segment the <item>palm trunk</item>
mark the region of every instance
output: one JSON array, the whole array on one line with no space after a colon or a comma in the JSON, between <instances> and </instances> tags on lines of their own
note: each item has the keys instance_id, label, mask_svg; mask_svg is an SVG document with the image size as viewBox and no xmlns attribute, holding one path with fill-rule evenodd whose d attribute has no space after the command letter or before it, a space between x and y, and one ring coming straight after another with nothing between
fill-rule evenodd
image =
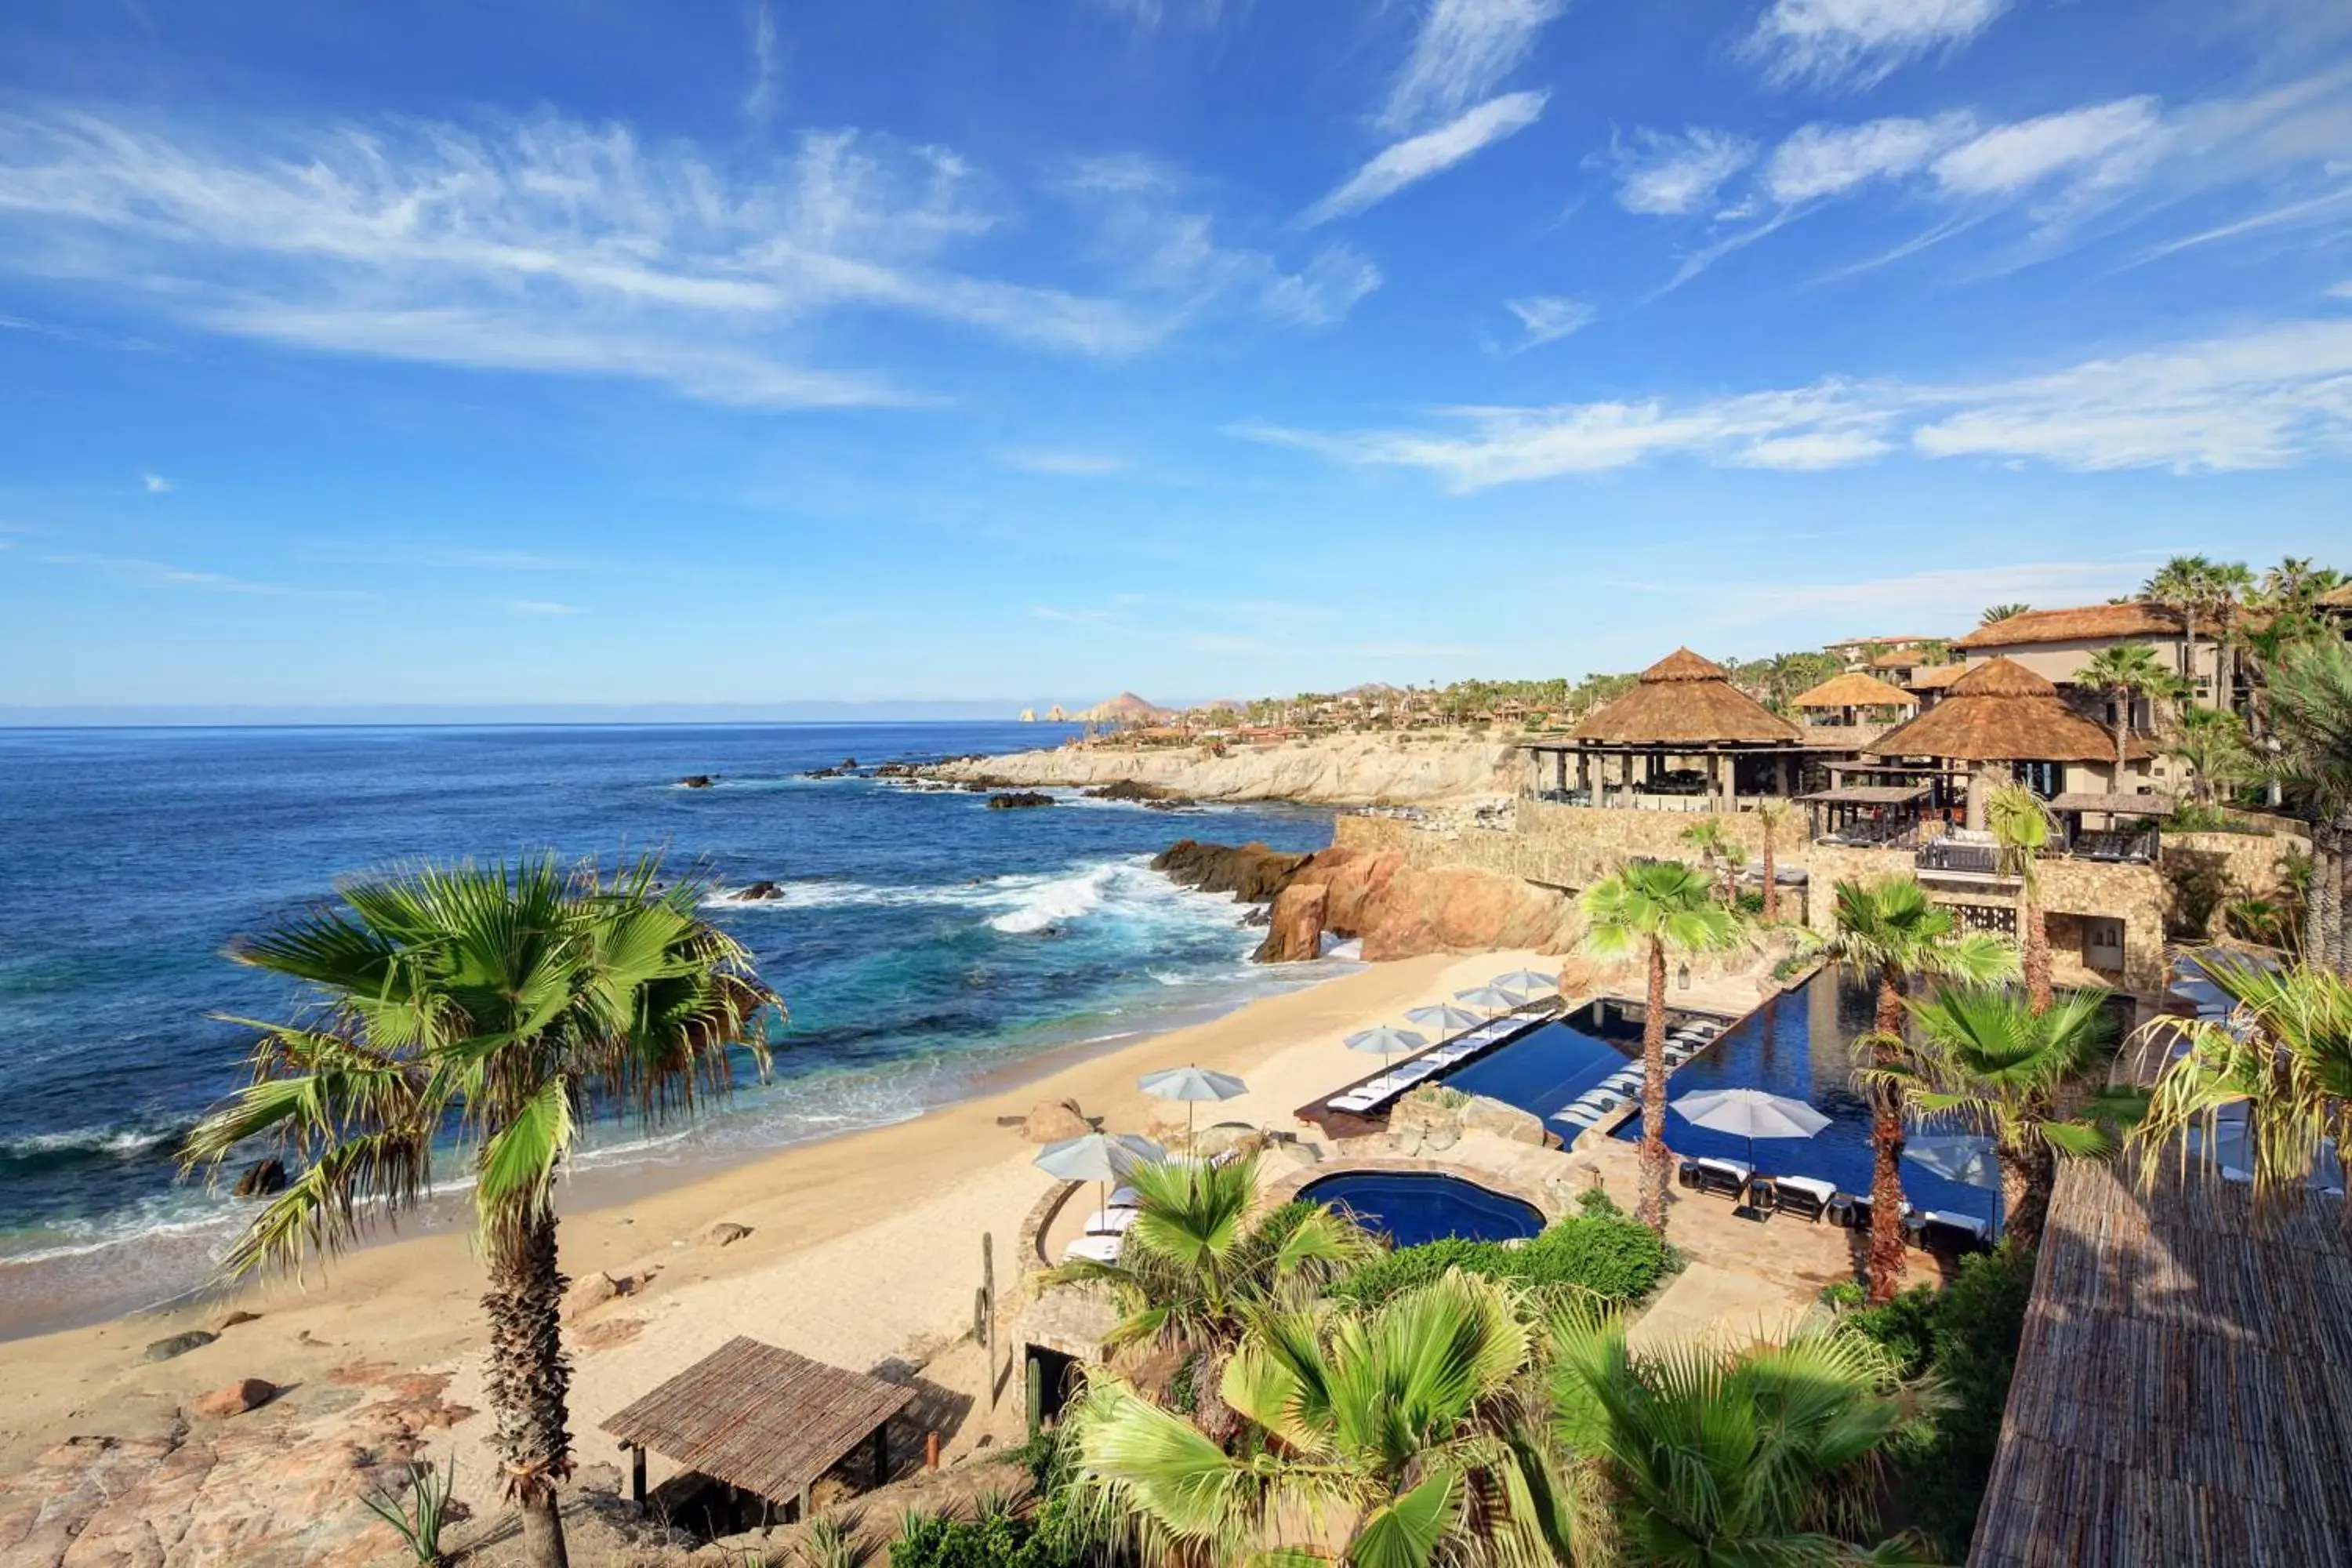
<instances>
[{"instance_id":1,"label":"palm trunk","mask_svg":"<svg viewBox=\"0 0 2352 1568\"><path fill-rule=\"evenodd\" d=\"M2115 759L2112 787L2116 794L2123 791L2126 766L2132 697L2127 689L2115 692L2116 714L2113 723L2115 748Z\"/></svg>"},{"instance_id":2,"label":"palm trunk","mask_svg":"<svg viewBox=\"0 0 2352 1568\"><path fill-rule=\"evenodd\" d=\"M2046 1012L2053 1003L2053 962L2049 947L2045 919L2040 904L2032 867L2026 865L2021 889L2020 923L2021 974L2032 1011L2037 1015Z\"/></svg>"},{"instance_id":3,"label":"palm trunk","mask_svg":"<svg viewBox=\"0 0 2352 1568\"><path fill-rule=\"evenodd\" d=\"M1761 825L1762 846L1761 850L1763 884L1761 914L1765 921L1773 922L1779 920L1779 900L1777 881L1775 827L1769 823Z\"/></svg>"},{"instance_id":4,"label":"palm trunk","mask_svg":"<svg viewBox=\"0 0 2352 1568\"><path fill-rule=\"evenodd\" d=\"M2314 903L2319 913L2318 941L2306 958L2337 974L2352 975L2352 931L2347 931L2347 903L2352 903L2352 813L2336 816L2315 833ZM2323 841L2326 846L2324 862L2319 857L2318 847Z\"/></svg>"},{"instance_id":5,"label":"palm trunk","mask_svg":"<svg viewBox=\"0 0 2352 1568\"><path fill-rule=\"evenodd\" d=\"M561 1342L560 1311L566 1280L558 1268L556 1215L544 1197L532 1208L489 1228L489 1289L482 1300L490 1331L485 1385L494 1419L493 1443L507 1468L509 1491L520 1510L524 1563L530 1568L567 1568L567 1557L557 1502L557 1488L572 1468L566 1412L570 1368Z\"/></svg>"},{"instance_id":6,"label":"palm trunk","mask_svg":"<svg viewBox=\"0 0 2352 1568\"><path fill-rule=\"evenodd\" d=\"M2304 913L2303 956L2307 964L2333 970L2330 953L2331 943L2341 923L2338 903L2341 884L2338 865L2343 840L2334 821L2323 820L2312 824L2312 868Z\"/></svg>"},{"instance_id":7,"label":"palm trunk","mask_svg":"<svg viewBox=\"0 0 2352 1568\"><path fill-rule=\"evenodd\" d=\"M1902 1224L1904 1198L1899 1167L1906 1141L1901 1089L1882 1082L1872 1087L1874 1156L1871 1236L1866 1259L1867 1299L1874 1305L1890 1300L1899 1291L1906 1267ZM1876 1003L1876 1033L1883 1037L1900 1037L1905 1016L1901 977L1891 968L1881 973ZM1894 1053L1885 1046L1877 1047L1877 1066L1895 1066Z\"/></svg>"},{"instance_id":8,"label":"palm trunk","mask_svg":"<svg viewBox=\"0 0 2352 1568\"><path fill-rule=\"evenodd\" d=\"M2016 1146L2003 1145L1998 1152L2002 1169L2003 1203L2006 1215L2006 1236L2029 1250L2037 1248L2045 1227L2054 1188L2055 1157L2046 1143L2029 1130L2027 1143Z\"/></svg>"},{"instance_id":9,"label":"palm trunk","mask_svg":"<svg viewBox=\"0 0 2352 1568\"><path fill-rule=\"evenodd\" d=\"M1635 1217L1662 1237L1666 1230L1665 1211L1671 1182L1672 1157L1665 1144L1666 1091L1663 1055L1666 998L1666 966L1664 944L1653 937L1650 945L1646 1017L1643 1029L1642 1136L1639 1147L1640 1187Z\"/></svg>"}]
</instances>

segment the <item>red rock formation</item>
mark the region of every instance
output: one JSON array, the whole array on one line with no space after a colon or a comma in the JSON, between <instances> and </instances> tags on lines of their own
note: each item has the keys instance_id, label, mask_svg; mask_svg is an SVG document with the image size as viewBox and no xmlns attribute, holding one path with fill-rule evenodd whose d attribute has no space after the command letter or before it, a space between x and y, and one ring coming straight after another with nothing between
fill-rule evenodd
<instances>
[{"instance_id":1,"label":"red rock formation","mask_svg":"<svg viewBox=\"0 0 2352 1568\"><path fill-rule=\"evenodd\" d=\"M1274 899L1268 934L1254 956L1260 963L1294 963L1320 957L1322 935L1326 925L1327 886L1301 882L1284 888Z\"/></svg>"},{"instance_id":2,"label":"red rock formation","mask_svg":"<svg viewBox=\"0 0 2352 1568\"><path fill-rule=\"evenodd\" d=\"M1394 851L1372 853L1337 847L1321 852L1292 876L1292 887L1320 885L1326 889L1325 923L1333 931L1361 937L1363 958L1376 962L1435 952L1519 948L1559 953L1571 946L1578 930L1573 905L1565 894L1507 877L1472 870L1423 870L1407 867Z\"/></svg>"}]
</instances>

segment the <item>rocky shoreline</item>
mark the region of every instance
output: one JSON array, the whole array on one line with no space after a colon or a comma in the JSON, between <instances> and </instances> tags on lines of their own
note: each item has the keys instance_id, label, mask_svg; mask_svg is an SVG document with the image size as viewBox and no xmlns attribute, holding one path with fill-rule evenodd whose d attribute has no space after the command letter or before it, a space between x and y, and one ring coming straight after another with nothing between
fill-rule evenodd
<instances>
[{"instance_id":1,"label":"rocky shoreline","mask_svg":"<svg viewBox=\"0 0 2352 1568\"><path fill-rule=\"evenodd\" d=\"M1166 747L1098 743L990 756L956 758L917 771L917 778L943 787L1012 790L1066 785L1169 809L1189 802L1282 801L1311 805L1453 805L1513 793L1522 763L1512 744L1456 732L1344 734L1249 745L1223 743Z\"/></svg>"}]
</instances>

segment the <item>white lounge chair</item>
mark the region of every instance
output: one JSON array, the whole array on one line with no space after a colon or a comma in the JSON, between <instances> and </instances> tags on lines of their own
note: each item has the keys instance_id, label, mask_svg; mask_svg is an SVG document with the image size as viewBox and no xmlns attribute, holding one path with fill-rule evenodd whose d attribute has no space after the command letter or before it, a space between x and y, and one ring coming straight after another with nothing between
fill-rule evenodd
<instances>
[{"instance_id":1,"label":"white lounge chair","mask_svg":"<svg viewBox=\"0 0 2352 1568\"><path fill-rule=\"evenodd\" d=\"M1123 1249L1124 1236L1113 1234L1083 1236L1071 1241L1064 1249L1063 1258L1065 1262L1091 1261L1106 1264L1118 1262Z\"/></svg>"},{"instance_id":2,"label":"white lounge chair","mask_svg":"<svg viewBox=\"0 0 2352 1568\"><path fill-rule=\"evenodd\" d=\"M1140 1216L1139 1208L1126 1206L1112 1206L1097 1210L1088 1216L1084 1228L1087 1235L1122 1235Z\"/></svg>"},{"instance_id":3,"label":"white lounge chair","mask_svg":"<svg viewBox=\"0 0 2352 1568\"><path fill-rule=\"evenodd\" d=\"M1351 1113L1360 1114L1376 1107L1384 1096L1360 1089L1351 1093L1331 1098L1326 1103L1328 1108Z\"/></svg>"}]
</instances>

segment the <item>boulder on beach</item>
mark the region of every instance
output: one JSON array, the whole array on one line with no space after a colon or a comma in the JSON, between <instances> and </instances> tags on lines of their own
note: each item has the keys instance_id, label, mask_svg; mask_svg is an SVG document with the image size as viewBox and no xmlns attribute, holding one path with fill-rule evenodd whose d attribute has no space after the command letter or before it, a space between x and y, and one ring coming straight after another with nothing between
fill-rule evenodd
<instances>
[{"instance_id":1,"label":"boulder on beach","mask_svg":"<svg viewBox=\"0 0 2352 1568\"><path fill-rule=\"evenodd\" d=\"M279 1390L268 1380L249 1377L199 1396L193 1402L193 1414L199 1418L223 1420L258 1408L275 1397Z\"/></svg>"},{"instance_id":2,"label":"boulder on beach","mask_svg":"<svg viewBox=\"0 0 2352 1568\"><path fill-rule=\"evenodd\" d=\"M1053 797L1041 792L1030 791L1017 791L992 795L987 803L988 809L1024 809L1050 806L1055 804Z\"/></svg>"},{"instance_id":3,"label":"boulder on beach","mask_svg":"<svg viewBox=\"0 0 2352 1568\"><path fill-rule=\"evenodd\" d=\"M625 1293L623 1284L606 1273L599 1271L589 1274L573 1284L564 1298L562 1313L565 1321L575 1321L597 1307Z\"/></svg>"},{"instance_id":4,"label":"boulder on beach","mask_svg":"<svg viewBox=\"0 0 2352 1568\"><path fill-rule=\"evenodd\" d=\"M142 1359L150 1362L160 1362L173 1359L215 1342L219 1336L205 1331L191 1331L150 1342L144 1349Z\"/></svg>"},{"instance_id":5,"label":"boulder on beach","mask_svg":"<svg viewBox=\"0 0 2352 1568\"><path fill-rule=\"evenodd\" d=\"M1324 886L1302 884L1285 888L1276 898L1271 908L1268 933L1254 955L1256 962L1269 963L1297 963L1320 957L1328 891Z\"/></svg>"},{"instance_id":6,"label":"boulder on beach","mask_svg":"<svg viewBox=\"0 0 2352 1568\"><path fill-rule=\"evenodd\" d=\"M752 1227L730 1221L719 1221L714 1223L704 1231L700 1239L704 1246L714 1247L724 1247L752 1234Z\"/></svg>"},{"instance_id":7,"label":"boulder on beach","mask_svg":"<svg viewBox=\"0 0 2352 1568\"><path fill-rule=\"evenodd\" d=\"M233 1190L234 1196L249 1198L272 1195L280 1192L288 1185L289 1176L282 1160L273 1157L255 1163L242 1173Z\"/></svg>"},{"instance_id":8,"label":"boulder on beach","mask_svg":"<svg viewBox=\"0 0 2352 1568\"><path fill-rule=\"evenodd\" d=\"M1086 1135L1094 1130L1074 1100L1039 1101L1023 1121L1023 1135L1025 1141L1042 1145Z\"/></svg>"},{"instance_id":9,"label":"boulder on beach","mask_svg":"<svg viewBox=\"0 0 2352 1568\"><path fill-rule=\"evenodd\" d=\"M690 789L705 789L712 787L716 781L716 775L699 774L690 774L683 777L677 781L679 787Z\"/></svg>"}]
</instances>

